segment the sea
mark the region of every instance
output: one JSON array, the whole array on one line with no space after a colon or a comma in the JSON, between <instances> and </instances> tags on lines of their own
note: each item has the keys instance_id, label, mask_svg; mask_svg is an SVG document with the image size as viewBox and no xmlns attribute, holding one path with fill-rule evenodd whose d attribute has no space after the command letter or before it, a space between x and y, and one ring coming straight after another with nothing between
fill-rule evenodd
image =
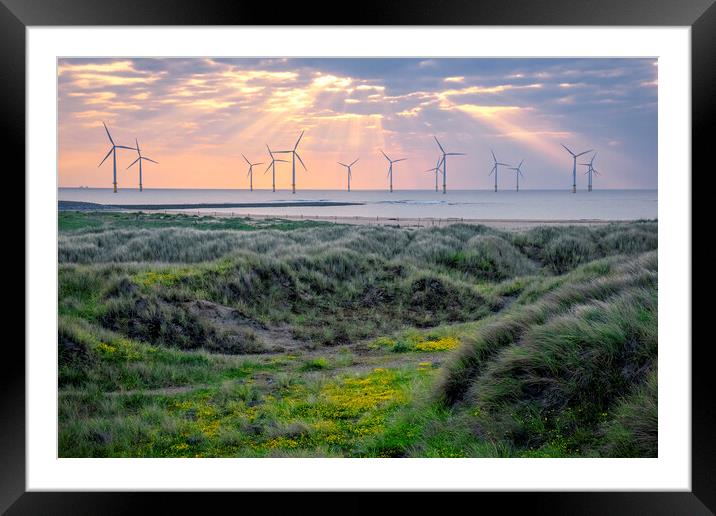
<instances>
[{"instance_id":1,"label":"sea","mask_svg":"<svg viewBox=\"0 0 716 516\"><path fill-rule=\"evenodd\" d=\"M619 220L656 219L658 215L658 190L609 190L579 191L574 194L569 190L503 190L496 192L489 190L461 190L449 191L445 194L431 190L396 190L392 192L369 190L338 191L334 190L299 190L293 195L290 191L210 189L145 189L141 192L135 189L122 189L114 194L112 189L94 188L58 188L58 200L88 202L115 206L130 205L157 205L182 204L248 204L267 203L272 205L263 207L189 208L180 211L206 214L217 213L231 213L237 215L339 217L424 218L457 218L487 220ZM343 203L358 203L350 205L308 206L303 203L317 204L322 202ZM295 202L299 206L285 206Z\"/></svg>"}]
</instances>

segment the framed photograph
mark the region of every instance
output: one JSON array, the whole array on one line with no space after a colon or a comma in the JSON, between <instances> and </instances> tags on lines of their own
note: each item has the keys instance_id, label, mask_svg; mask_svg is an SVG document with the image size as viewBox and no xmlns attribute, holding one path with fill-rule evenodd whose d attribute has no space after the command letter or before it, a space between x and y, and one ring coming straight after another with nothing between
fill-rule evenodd
<instances>
[{"instance_id":1,"label":"framed photograph","mask_svg":"<svg viewBox=\"0 0 716 516\"><path fill-rule=\"evenodd\" d=\"M506 506L572 513L711 514L715 510L712 379L706 371L712 352L692 337L692 168L705 161L705 133L712 124L716 11L710 1L646 6L637 1L591 4L505 2L498 8L449 1L439 13L426 3L367 4L349 26L258 8L249 15L229 3L134 2L120 13L107 3L2 2L4 117L10 148L24 148L26 207L26 348L4 366L2 508L10 513L128 512L146 503L145 490L165 500L175 491L242 492L355 491L355 505L369 507L371 493L382 491L455 491L497 495Z\"/></svg>"}]
</instances>

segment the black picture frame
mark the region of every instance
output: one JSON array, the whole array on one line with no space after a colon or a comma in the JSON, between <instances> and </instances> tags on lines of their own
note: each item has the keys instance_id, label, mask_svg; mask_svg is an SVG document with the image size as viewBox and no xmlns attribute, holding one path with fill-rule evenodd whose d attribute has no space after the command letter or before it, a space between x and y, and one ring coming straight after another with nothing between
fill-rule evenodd
<instances>
[{"instance_id":1,"label":"black picture frame","mask_svg":"<svg viewBox=\"0 0 716 516\"><path fill-rule=\"evenodd\" d=\"M554 0L448 1L424 0L364 1L350 16L341 14L336 4L283 3L280 9L270 2L166 0L0 0L0 29L1 77L0 116L5 150L10 148L24 171L25 127L25 29L29 26L140 25L420 25L691 26L692 116L692 169L707 170L711 141L706 139L713 133L716 79L716 0ZM272 512L285 495L253 493L134 493L26 492L25 435L25 352L15 341L6 341L0 366L0 510L12 514L121 514L149 509L150 504L161 503L162 513L204 513L217 502L228 502L237 510L259 503ZM716 510L716 413L713 395L716 390L712 368L714 354L711 339L692 339L692 492L487 493L454 494L450 496L479 497L480 503L497 502L501 512L522 508L538 514L713 514ZM326 499L324 493L291 494L291 510L321 512L321 506L333 512L369 512L383 504L376 493L349 493L338 506ZM425 505L424 493L412 493L401 497L404 512ZM700 306L692 301L692 320L699 320ZM692 247L692 271L697 262ZM477 510L474 499L466 502ZM692 225L700 222L692 213ZM457 498L451 503L465 503ZM240 496L240 505L233 505Z\"/></svg>"}]
</instances>

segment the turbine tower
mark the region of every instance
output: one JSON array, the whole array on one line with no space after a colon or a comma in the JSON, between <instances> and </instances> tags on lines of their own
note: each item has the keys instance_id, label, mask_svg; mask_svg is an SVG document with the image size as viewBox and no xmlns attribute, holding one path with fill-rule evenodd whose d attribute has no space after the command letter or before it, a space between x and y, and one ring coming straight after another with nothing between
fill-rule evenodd
<instances>
[{"instance_id":1,"label":"turbine tower","mask_svg":"<svg viewBox=\"0 0 716 516\"><path fill-rule=\"evenodd\" d=\"M277 153L288 153L292 154L292 192L294 195L296 191L295 186L296 159L297 157L304 169L304 170L308 171L306 167L296 150L303 135L305 131L302 132L292 150L282 151L274 151Z\"/></svg>"},{"instance_id":2,"label":"turbine tower","mask_svg":"<svg viewBox=\"0 0 716 516\"><path fill-rule=\"evenodd\" d=\"M139 192L143 191L142 180L142 161L145 160L158 164L155 160L141 155L140 147L136 138L135 137L136 149L138 154L138 158L127 167L127 169L131 168L135 163L139 162Z\"/></svg>"},{"instance_id":3,"label":"turbine tower","mask_svg":"<svg viewBox=\"0 0 716 516\"><path fill-rule=\"evenodd\" d=\"M438 192L438 175L440 171L440 166L442 163L442 156L440 159L439 157L435 167L432 168L425 171L426 172L434 172L435 174L435 191Z\"/></svg>"},{"instance_id":4,"label":"turbine tower","mask_svg":"<svg viewBox=\"0 0 716 516\"><path fill-rule=\"evenodd\" d=\"M494 191L497 192L498 188L498 166L500 165L508 167L510 167L510 165L506 163L498 162L496 157L492 149L490 149L493 159L493 163L494 161L493 167L489 175L488 176L493 174L494 172L495 178L495 182Z\"/></svg>"},{"instance_id":5,"label":"turbine tower","mask_svg":"<svg viewBox=\"0 0 716 516\"><path fill-rule=\"evenodd\" d=\"M116 145L110 134L109 130L104 122L102 122L108 137L110 141L111 147L107 154L97 167L99 168L110 155L110 153L113 157L113 189L114 193L117 193L117 186L116 163L116 149L121 148L121 149L136 150L130 147L120 145Z\"/></svg>"},{"instance_id":6,"label":"turbine tower","mask_svg":"<svg viewBox=\"0 0 716 516\"><path fill-rule=\"evenodd\" d=\"M592 190L592 183L593 173L600 174L593 166L594 159L596 158L597 152L592 157L589 163L581 163L579 164L589 167L586 173L584 174L588 174L588 191L591 192Z\"/></svg>"},{"instance_id":7,"label":"turbine tower","mask_svg":"<svg viewBox=\"0 0 716 516\"><path fill-rule=\"evenodd\" d=\"M519 178L520 176L524 177L522 171L521 172L521 167L524 161L525 160L522 160L517 167L509 167L510 170L514 170L516 174L516 191L519 191Z\"/></svg>"},{"instance_id":8,"label":"turbine tower","mask_svg":"<svg viewBox=\"0 0 716 516\"><path fill-rule=\"evenodd\" d=\"M446 194L446 157L452 155L466 155L463 153L454 153L456 152L448 153L446 152L436 137L434 136L436 142L439 147L442 154L443 178L443 194Z\"/></svg>"},{"instance_id":9,"label":"turbine tower","mask_svg":"<svg viewBox=\"0 0 716 516\"><path fill-rule=\"evenodd\" d=\"M573 188L572 192L576 194L576 165L577 157L592 152L592 149L576 154L563 144L561 144L564 149L568 151L573 158Z\"/></svg>"},{"instance_id":10,"label":"turbine tower","mask_svg":"<svg viewBox=\"0 0 716 516\"><path fill-rule=\"evenodd\" d=\"M393 160L381 149L381 152L388 161L389 163L388 175L389 179L389 191L391 192L393 191L392 178L393 164L402 161L406 160L408 158L404 158Z\"/></svg>"},{"instance_id":11,"label":"turbine tower","mask_svg":"<svg viewBox=\"0 0 716 516\"><path fill-rule=\"evenodd\" d=\"M347 165L341 162L337 162L339 164L347 169L347 191L351 192L350 191L350 182L352 175L351 167L360 160L358 158L351 163Z\"/></svg>"},{"instance_id":12,"label":"turbine tower","mask_svg":"<svg viewBox=\"0 0 716 516\"><path fill-rule=\"evenodd\" d=\"M253 167L259 165L263 164L263 162L252 163L247 159L245 155L242 154L242 156L248 164L249 168L246 176L250 178L250 191L253 191Z\"/></svg>"},{"instance_id":13,"label":"turbine tower","mask_svg":"<svg viewBox=\"0 0 716 516\"><path fill-rule=\"evenodd\" d=\"M268 145L267 146L268 151L271 158L271 162L265 171L264 174L270 169L272 170L272 191L274 192L276 191L275 186L275 162L289 162L286 160L276 159Z\"/></svg>"}]
</instances>

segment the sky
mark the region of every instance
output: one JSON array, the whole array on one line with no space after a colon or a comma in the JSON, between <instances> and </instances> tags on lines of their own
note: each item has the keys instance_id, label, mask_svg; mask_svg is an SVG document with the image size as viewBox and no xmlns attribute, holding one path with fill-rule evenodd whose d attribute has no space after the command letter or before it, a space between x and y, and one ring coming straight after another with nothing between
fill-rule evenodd
<instances>
[{"instance_id":1,"label":"sky","mask_svg":"<svg viewBox=\"0 0 716 516\"><path fill-rule=\"evenodd\" d=\"M521 189L569 189L572 183L572 159L560 143L575 151L596 150L594 188L657 188L657 59L414 58L302 58L298 59L154 58L72 59L58 61L59 187L112 187L112 158L97 166L111 147L101 122L105 122L117 144L134 147L137 138L143 154L160 163L143 163L144 188L248 188L247 165L242 156L263 164L254 168L254 188L271 188L267 143L274 151L291 149L302 131L306 131L297 149L308 170L296 165L297 189L345 189L347 172L338 163L359 159L352 172L351 189L387 189L387 163L380 150L393 159L408 158L394 165L393 184L396 189L434 189L435 173L425 171L435 166L439 155L436 136L447 152L461 152L467 155L447 157L447 189L485 189L493 187L491 148L499 160L515 166L523 159ZM118 187L137 188L137 167L126 169L137 157L135 150L117 150ZM291 163L277 163L276 186L283 191L291 186ZM515 171L498 169L499 188L514 187ZM577 187L586 187L586 167L578 166Z\"/></svg>"}]
</instances>

